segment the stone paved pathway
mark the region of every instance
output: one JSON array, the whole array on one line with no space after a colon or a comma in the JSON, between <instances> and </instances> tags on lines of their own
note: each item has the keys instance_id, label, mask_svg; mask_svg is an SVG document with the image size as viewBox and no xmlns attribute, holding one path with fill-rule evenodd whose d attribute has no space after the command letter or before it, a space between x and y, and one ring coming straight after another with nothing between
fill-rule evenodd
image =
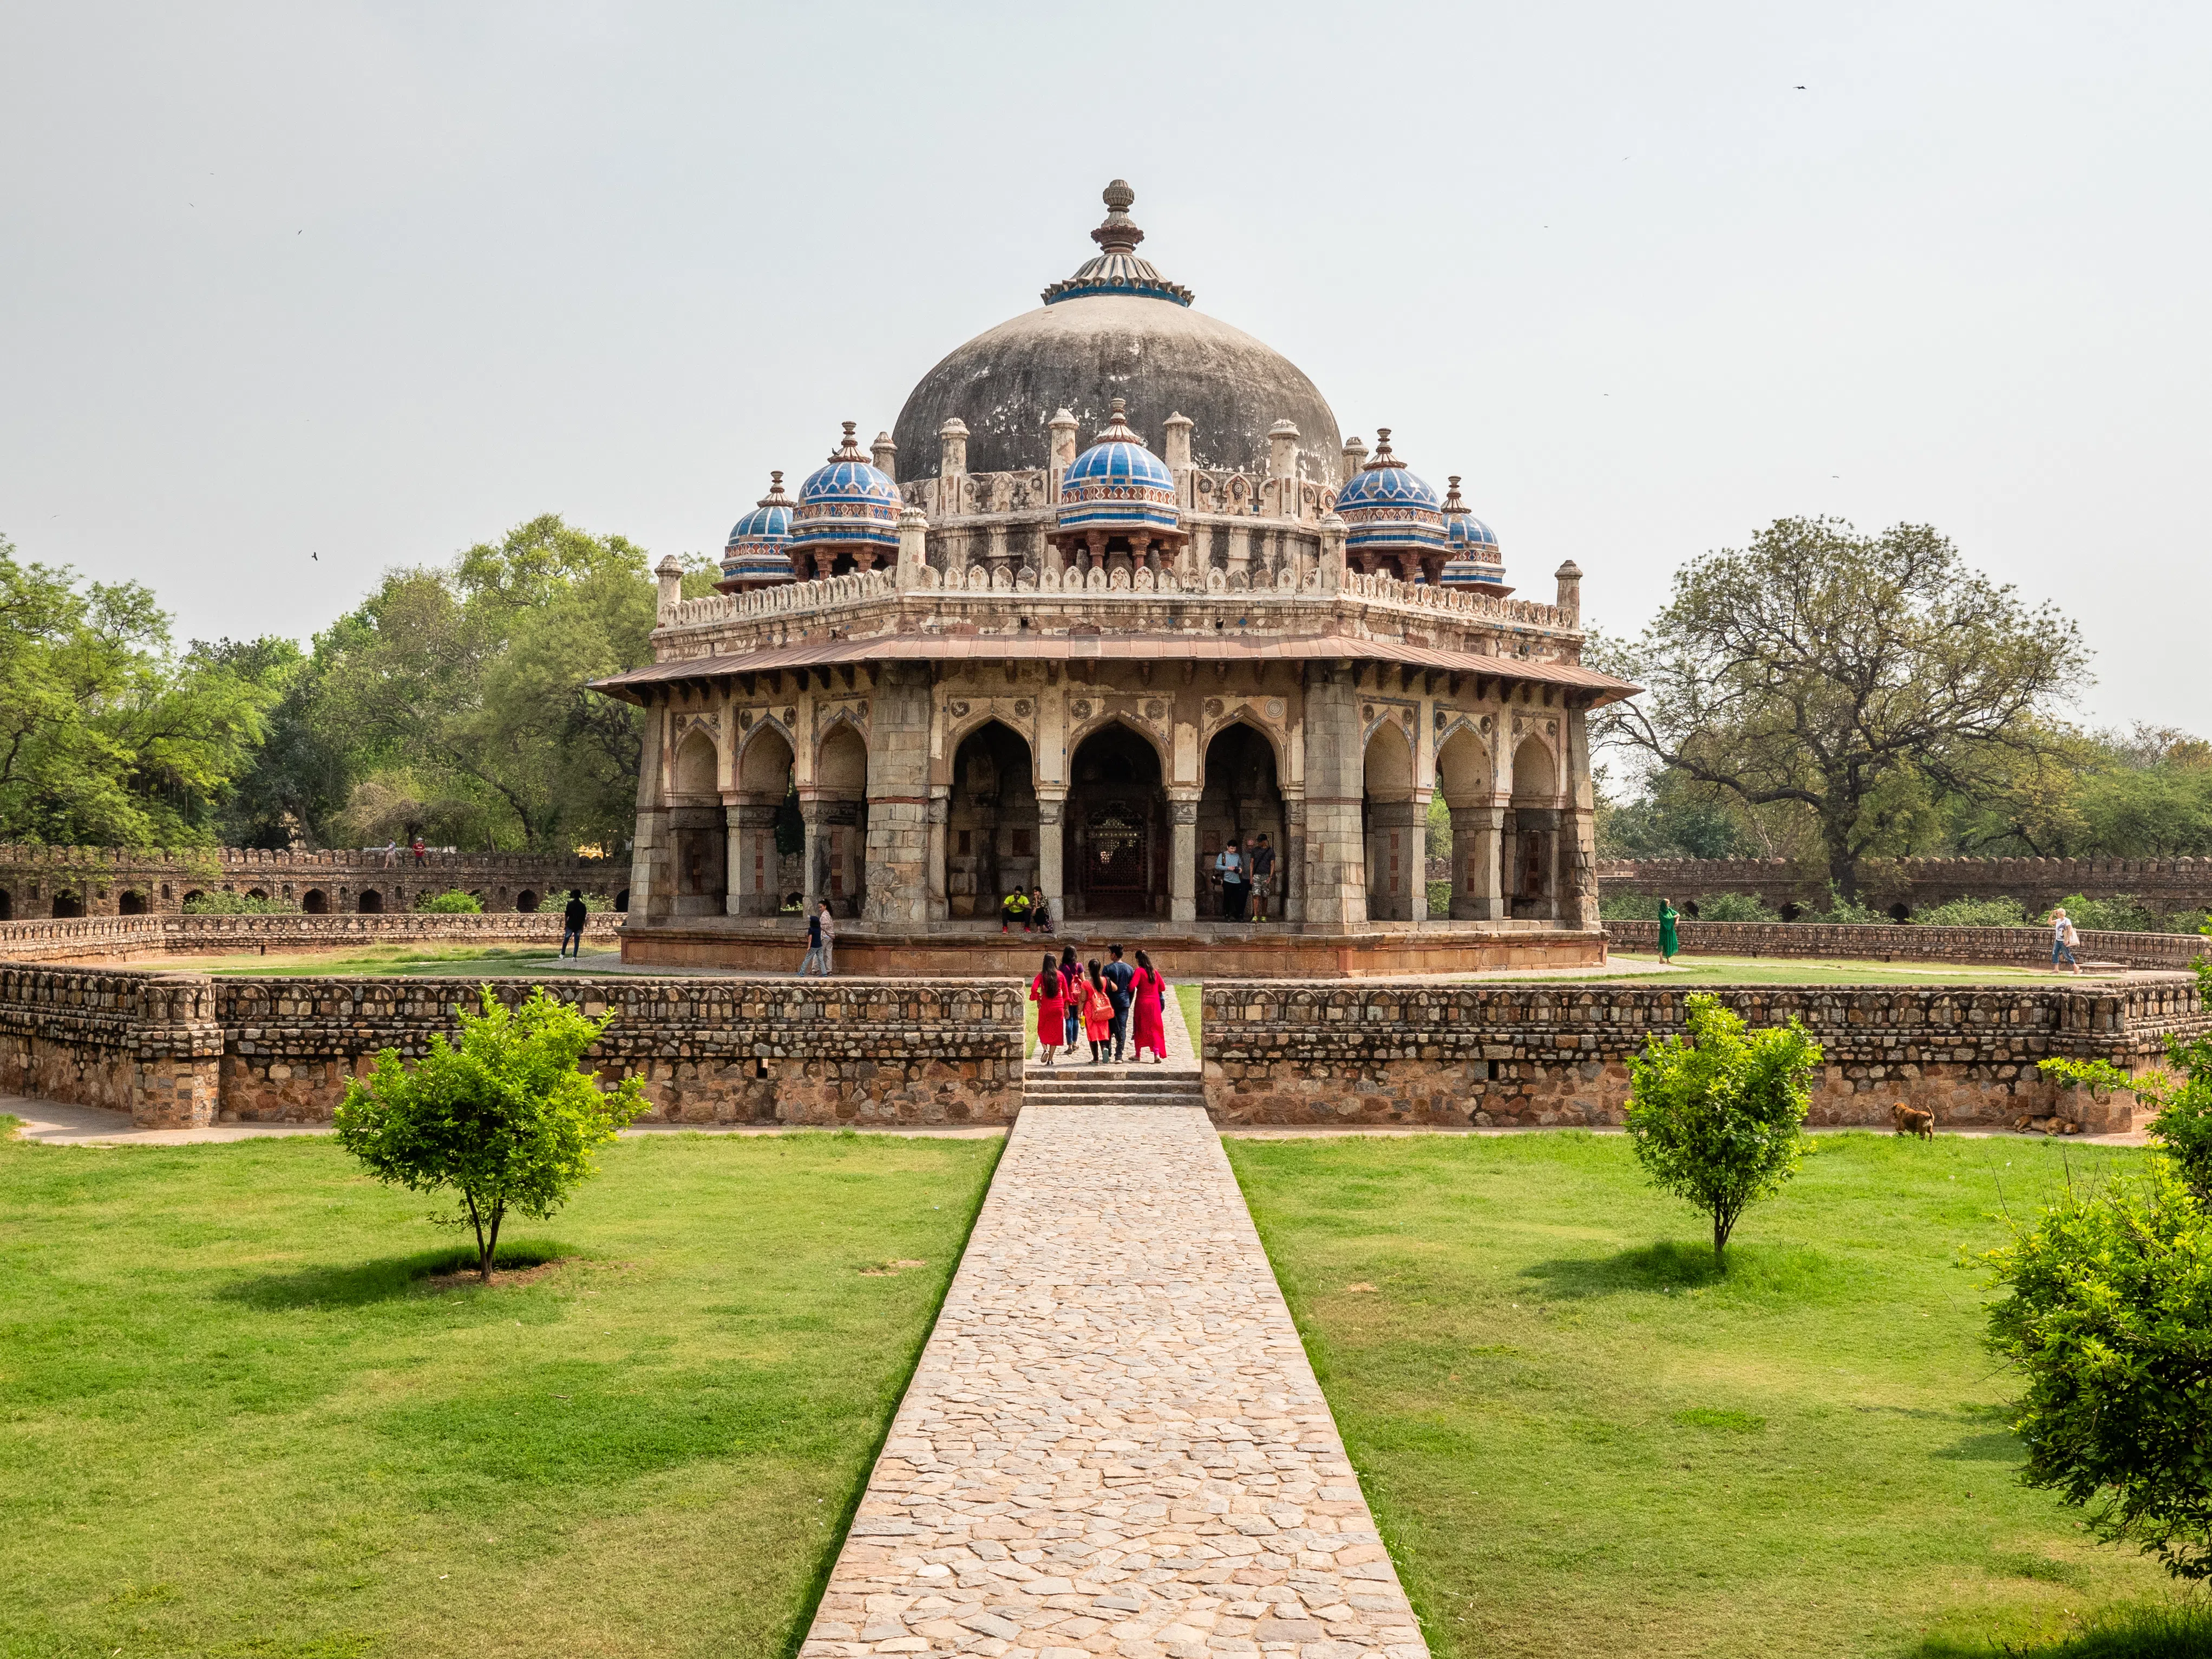
<instances>
[{"instance_id":1,"label":"stone paved pathway","mask_svg":"<svg viewBox=\"0 0 2212 1659\"><path fill-rule=\"evenodd\" d=\"M872 1476L802 1653L808 1659L876 1654L982 1654L996 1659L1209 1659L1217 1655L1274 1653L1305 1659L1426 1659L1427 1653L1214 1133L1201 1110L1160 1105L1030 1105L1023 1111L939 1321Z\"/></svg>"}]
</instances>

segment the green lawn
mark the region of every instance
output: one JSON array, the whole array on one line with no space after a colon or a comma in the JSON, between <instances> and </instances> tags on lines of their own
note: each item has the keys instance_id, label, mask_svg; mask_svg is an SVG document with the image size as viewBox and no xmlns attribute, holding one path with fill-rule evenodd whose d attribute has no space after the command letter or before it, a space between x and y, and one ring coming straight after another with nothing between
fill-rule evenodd
<instances>
[{"instance_id":1,"label":"green lawn","mask_svg":"<svg viewBox=\"0 0 2212 1659\"><path fill-rule=\"evenodd\" d=\"M1194 1054L1200 1050L1201 1042L1202 984L1192 982L1175 984L1174 990L1180 1007L1183 1014Z\"/></svg>"},{"instance_id":2,"label":"green lawn","mask_svg":"<svg viewBox=\"0 0 2212 1659\"><path fill-rule=\"evenodd\" d=\"M999 1139L664 1136L623 1140L603 1153L603 1172L551 1225L524 1229L520 1250L570 1258L526 1285L435 1289L420 1276L456 1242L422 1221L426 1202L368 1182L332 1141L306 1138L164 1150L0 1147L0 1656L772 1656L792 1653L999 1155Z\"/></svg>"},{"instance_id":3,"label":"green lawn","mask_svg":"<svg viewBox=\"0 0 2212 1659\"><path fill-rule=\"evenodd\" d=\"M1559 1134L1227 1141L1230 1156L1437 1659L1476 1656L1903 1656L1993 1652L1988 1640L2063 1632L2072 1616L2118 1597L2163 1592L2164 1575L2131 1553L2094 1547L2056 1500L2016 1485L2020 1454L2003 1416L2009 1380L1979 1346L1983 1273L1972 1258L2001 1238L2000 1206L2025 1217L2065 1177L2089 1182L2148 1155L2136 1151L1942 1138L1927 1144L1863 1133L1824 1137L1787 1194L1747 1214L1725 1279L1713 1275L1703 1218L1644 1187L1625 1139Z\"/></svg>"}]
</instances>

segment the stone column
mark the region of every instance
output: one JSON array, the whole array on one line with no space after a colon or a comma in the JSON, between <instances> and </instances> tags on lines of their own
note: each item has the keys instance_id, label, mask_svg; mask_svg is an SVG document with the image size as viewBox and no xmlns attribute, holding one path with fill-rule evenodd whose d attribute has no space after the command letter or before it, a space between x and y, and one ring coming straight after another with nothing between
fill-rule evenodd
<instances>
[{"instance_id":1,"label":"stone column","mask_svg":"<svg viewBox=\"0 0 2212 1659\"><path fill-rule=\"evenodd\" d=\"M775 915L780 910L775 830L780 804L744 800L726 809L727 842L726 914L755 917Z\"/></svg>"},{"instance_id":2,"label":"stone column","mask_svg":"<svg viewBox=\"0 0 2212 1659\"><path fill-rule=\"evenodd\" d=\"M946 875L946 827L949 816L950 786L933 786L930 790L927 813L928 838L927 873L928 919L933 922L949 920Z\"/></svg>"},{"instance_id":3,"label":"stone column","mask_svg":"<svg viewBox=\"0 0 2212 1659\"><path fill-rule=\"evenodd\" d=\"M1359 699L1349 661L1313 665L1305 696L1304 728L1305 920L1313 925L1332 927L1358 927L1366 921L1365 850L1363 832L1364 749Z\"/></svg>"},{"instance_id":4,"label":"stone column","mask_svg":"<svg viewBox=\"0 0 2212 1659\"><path fill-rule=\"evenodd\" d=\"M1170 920L1190 924L1197 920L1196 887L1198 848L1196 827L1200 791L1175 788L1168 793L1170 820Z\"/></svg>"},{"instance_id":5,"label":"stone column","mask_svg":"<svg viewBox=\"0 0 2212 1659\"><path fill-rule=\"evenodd\" d=\"M1450 802L1453 836L1453 890L1450 915L1456 920L1493 921L1501 918L1500 845L1504 808L1470 799L1464 805Z\"/></svg>"},{"instance_id":6,"label":"stone column","mask_svg":"<svg viewBox=\"0 0 2212 1659\"><path fill-rule=\"evenodd\" d=\"M929 783L929 738L934 690L928 668L902 664L887 669L873 693L867 774L868 809L864 915L866 921L899 927L921 927L928 921Z\"/></svg>"},{"instance_id":7,"label":"stone column","mask_svg":"<svg viewBox=\"0 0 2212 1659\"><path fill-rule=\"evenodd\" d=\"M1040 786L1036 789L1038 814L1038 885L1042 890L1056 926L1063 920L1065 788L1053 789Z\"/></svg>"},{"instance_id":8,"label":"stone column","mask_svg":"<svg viewBox=\"0 0 2212 1659\"><path fill-rule=\"evenodd\" d=\"M803 889L802 914L811 917L827 894L827 866L828 842L823 831L823 800L811 787L799 790L799 805L804 827L804 844L802 853Z\"/></svg>"},{"instance_id":9,"label":"stone column","mask_svg":"<svg viewBox=\"0 0 2212 1659\"><path fill-rule=\"evenodd\" d=\"M1305 919L1307 878L1306 860L1306 807L1303 792L1283 791L1286 842L1279 856L1278 871L1281 884L1281 920L1289 923L1302 923Z\"/></svg>"},{"instance_id":10,"label":"stone column","mask_svg":"<svg viewBox=\"0 0 2212 1659\"><path fill-rule=\"evenodd\" d=\"M1369 911L1378 918L1415 922L1423 919L1425 908L1425 797L1419 793L1412 798L1372 803L1369 808L1370 830L1373 836L1377 890L1372 895Z\"/></svg>"},{"instance_id":11,"label":"stone column","mask_svg":"<svg viewBox=\"0 0 2212 1659\"><path fill-rule=\"evenodd\" d=\"M661 803L660 787L665 708L648 706L642 725L641 756L630 883L630 915L649 921L665 919L672 914L674 871L667 811Z\"/></svg>"}]
</instances>

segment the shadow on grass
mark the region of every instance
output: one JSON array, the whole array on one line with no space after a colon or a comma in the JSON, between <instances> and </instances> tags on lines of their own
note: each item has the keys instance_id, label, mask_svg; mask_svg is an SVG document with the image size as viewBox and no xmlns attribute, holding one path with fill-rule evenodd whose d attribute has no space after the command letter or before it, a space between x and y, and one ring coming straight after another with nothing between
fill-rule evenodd
<instances>
[{"instance_id":1,"label":"shadow on grass","mask_svg":"<svg viewBox=\"0 0 2212 1659\"><path fill-rule=\"evenodd\" d=\"M1627 1293L1668 1293L1711 1290L1755 1297L1819 1297L1842 1290L1838 1265L1815 1250L1739 1243L1729 1246L1725 1267L1717 1264L1709 1244L1671 1239L1601 1257L1557 1258L1534 1263L1522 1270L1522 1277L1540 1282L1551 1294L1565 1300Z\"/></svg>"},{"instance_id":2,"label":"shadow on grass","mask_svg":"<svg viewBox=\"0 0 2212 1659\"><path fill-rule=\"evenodd\" d=\"M2122 1603L2100 1611L2070 1634L2047 1639L2012 1641L1935 1637L1908 1650L1906 1659L2212 1659L2212 1602L2193 1595L2182 1601Z\"/></svg>"},{"instance_id":3,"label":"shadow on grass","mask_svg":"<svg viewBox=\"0 0 2212 1659\"><path fill-rule=\"evenodd\" d=\"M349 1264L314 1267L285 1273L265 1274L226 1285L216 1291L217 1298L267 1310L356 1307L426 1292L423 1281L442 1275L476 1271L477 1256L473 1246L448 1246L399 1256ZM495 1273L524 1270L580 1253L556 1241L536 1239L501 1243L495 1259ZM471 1283L454 1286L447 1294L465 1294L483 1287Z\"/></svg>"}]
</instances>

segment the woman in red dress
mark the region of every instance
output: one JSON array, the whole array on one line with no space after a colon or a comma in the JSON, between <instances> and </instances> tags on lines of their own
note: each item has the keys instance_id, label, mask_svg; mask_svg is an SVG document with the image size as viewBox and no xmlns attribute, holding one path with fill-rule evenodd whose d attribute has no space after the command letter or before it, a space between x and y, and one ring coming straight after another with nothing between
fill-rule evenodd
<instances>
[{"instance_id":1,"label":"woman in red dress","mask_svg":"<svg viewBox=\"0 0 2212 1659\"><path fill-rule=\"evenodd\" d=\"M1036 1032L1045 1066L1054 1065L1055 1049L1066 1042L1066 1017L1062 981L1056 961L1048 954L1043 957L1042 968L1030 987L1029 1000L1038 1004Z\"/></svg>"},{"instance_id":2,"label":"woman in red dress","mask_svg":"<svg viewBox=\"0 0 2212 1659\"><path fill-rule=\"evenodd\" d=\"M1085 1035L1090 1045L1093 1065L1111 1055L1114 1011L1111 998L1106 988L1099 961L1094 958L1087 965L1087 975L1081 990L1081 1009Z\"/></svg>"},{"instance_id":3,"label":"woman in red dress","mask_svg":"<svg viewBox=\"0 0 2212 1659\"><path fill-rule=\"evenodd\" d=\"M1132 1011L1131 1051L1133 1058L1140 1062L1146 1048L1152 1051L1154 1064L1164 1062L1164 997L1166 985L1163 977L1152 966L1146 951L1140 949L1135 954L1137 970L1131 985Z\"/></svg>"}]
</instances>

